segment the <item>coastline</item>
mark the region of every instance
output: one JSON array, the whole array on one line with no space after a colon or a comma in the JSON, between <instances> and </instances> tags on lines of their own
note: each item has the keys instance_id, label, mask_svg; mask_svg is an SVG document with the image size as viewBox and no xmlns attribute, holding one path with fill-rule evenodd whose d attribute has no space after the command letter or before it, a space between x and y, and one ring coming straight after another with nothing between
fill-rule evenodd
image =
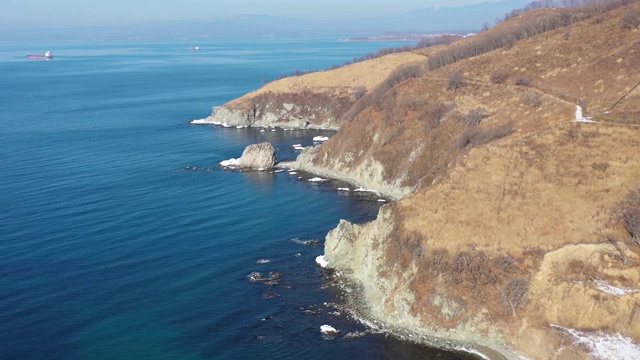
<instances>
[{"instance_id":1,"label":"coastline","mask_svg":"<svg viewBox=\"0 0 640 360\"><path fill-rule=\"evenodd\" d=\"M472 356L487 360L527 360L528 358L502 346L494 343L467 341L461 341L443 338L436 335L422 334L397 325L389 324L377 318L370 313L368 304L363 298L364 291L363 285L352 279L349 279L339 271L328 267L325 278L331 286L336 287L342 293L345 308L354 319L376 332L382 332L388 334L404 341Z\"/></svg>"}]
</instances>

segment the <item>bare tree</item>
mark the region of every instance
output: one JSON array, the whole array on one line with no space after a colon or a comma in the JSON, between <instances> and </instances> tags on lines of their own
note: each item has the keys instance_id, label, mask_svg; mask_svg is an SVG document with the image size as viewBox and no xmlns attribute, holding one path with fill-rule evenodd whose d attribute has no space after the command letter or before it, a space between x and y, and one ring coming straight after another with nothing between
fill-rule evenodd
<instances>
[{"instance_id":1,"label":"bare tree","mask_svg":"<svg viewBox=\"0 0 640 360\"><path fill-rule=\"evenodd\" d=\"M459 71L455 71L449 75L447 81L447 88L448 90L452 90L454 91L463 87L467 84L461 72Z\"/></svg>"},{"instance_id":2,"label":"bare tree","mask_svg":"<svg viewBox=\"0 0 640 360\"><path fill-rule=\"evenodd\" d=\"M622 212L624 224L625 227L632 238L632 241L638 245L640 245L640 189L631 192L627 197L622 206Z\"/></svg>"},{"instance_id":3,"label":"bare tree","mask_svg":"<svg viewBox=\"0 0 640 360\"><path fill-rule=\"evenodd\" d=\"M514 317L516 316L516 310L526 305L528 301L529 282L525 279L511 279L500 291L500 301L503 305L506 314L510 310Z\"/></svg>"}]
</instances>

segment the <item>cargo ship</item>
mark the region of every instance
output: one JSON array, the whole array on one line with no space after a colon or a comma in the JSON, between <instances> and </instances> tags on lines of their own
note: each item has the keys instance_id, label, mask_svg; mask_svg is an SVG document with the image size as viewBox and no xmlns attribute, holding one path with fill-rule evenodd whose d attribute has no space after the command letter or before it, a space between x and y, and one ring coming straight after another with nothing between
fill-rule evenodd
<instances>
[{"instance_id":1,"label":"cargo ship","mask_svg":"<svg viewBox=\"0 0 640 360\"><path fill-rule=\"evenodd\" d=\"M48 51L44 53L46 54L27 54L27 58L30 59L44 59L48 60L53 59L54 56L51 51Z\"/></svg>"}]
</instances>

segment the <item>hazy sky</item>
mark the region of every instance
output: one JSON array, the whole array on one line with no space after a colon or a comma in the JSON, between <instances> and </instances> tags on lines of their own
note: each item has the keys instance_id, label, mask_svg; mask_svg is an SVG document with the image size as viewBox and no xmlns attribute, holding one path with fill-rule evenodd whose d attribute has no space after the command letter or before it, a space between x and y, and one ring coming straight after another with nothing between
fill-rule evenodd
<instances>
[{"instance_id":1,"label":"hazy sky","mask_svg":"<svg viewBox=\"0 0 640 360\"><path fill-rule=\"evenodd\" d=\"M499 0L363 0L359 1L345 0L100 0L3 0L0 9L0 30L15 29L59 27L71 27L89 25L130 25L139 22L162 20L183 20L187 19L210 20L242 14L254 14L305 17L369 17L398 14L409 11L438 5L450 7L463 6L485 2L495 2Z\"/></svg>"}]
</instances>

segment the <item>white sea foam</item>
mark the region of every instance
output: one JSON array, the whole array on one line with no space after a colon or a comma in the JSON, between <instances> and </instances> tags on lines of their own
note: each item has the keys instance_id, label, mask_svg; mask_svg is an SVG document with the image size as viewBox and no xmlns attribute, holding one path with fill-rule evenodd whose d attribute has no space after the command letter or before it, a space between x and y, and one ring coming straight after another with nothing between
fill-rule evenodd
<instances>
[{"instance_id":1,"label":"white sea foam","mask_svg":"<svg viewBox=\"0 0 640 360\"><path fill-rule=\"evenodd\" d=\"M337 191L343 191L348 192L351 190L348 188L337 188Z\"/></svg>"},{"instance_id":2,"label":"white sea foam","mask_svg":"<svg viewBox=\"0 0 640 360\"><path fill-rule=\"evenodd\" d=\"M289 174L292 175L297 175L297 172L293 171L290 171Z\"/></svg>"},{"instance_id":3,"label":"white sea foam","mask_svg":"<svg viewBox=\"0 0 640 360\"><path fill-rule=\"evenodd\" d=\"M241 129L246 127L247 126L239 125L235 127L238 129Z\"/></svg>"},{"instance_id":4,"label":"white sea foam","mask_svg":"<svg viewBox=\"0 0 640 360\"><path fill-rule=\"evenodd\" d=\"M324 142L329 140L329 138L324 136L317 136L313 138L313 141L316 142Z\"/></svg>"},{"instance_id":5,"label":"white sea foam","mask_svg":"<svg viewBox=\"0 0 640 360\"><path fill-rule=\"evenodd\" d=\"M599 359L623 360L630 359L640 359L640 346L631 339L619 334L608 334L592 332L585 332L552 324L551 326L571 336L576 344L582 345L589 349L590 354Z\"/></svg>"},{"instance_id":6,"label":"white sea foam","mask_svg":"<svg viewBox=\"0 0 640 360\"><path fill-rule=\"evenodd\" d=\"M260 259L256 261L256 264L264 264L269 263L272 261L269 259Z\"/></svg>"},{"instance_id":7,"label":"white sea foam","mask_svg":"<svg viewBox=\"0 0 640 360\"><path fill-rule=\"evenodd\" d=\"M230 125L227 123L223 123L220 125L226 128L232 127L232 125Z\"/></svg>"},{"instance_id":8,"label":"white sea foam","mask_svg":"<svg viewBox=\"0 0 640 360\"><path fill-rule=\"evenodd\" d=\"M328 266L328 262L325 258L324 255L318 255L315 260L317 264L323 268L325 268Z\"/></svg>"},{"instance_id":9,"label":"white sea foam","mask_svg":"<svg viewBox=\"0 0 640 360\"><path fill-rule=\"evenodd\" d=\"M304 150L304 147L300 144L295 144L291 146L296 150Z\"/></svg>"},{"instance_id":10,"label":"white sea foam","mask_svg":"<svg viewBox=\"0 0 640 360\"><path fill-rule=\"evenodd\" d=\"M213 123L209 121L205 118L206 119L199 119L193 120L188 123L192 124L200 125L203 124L213 124Z\"/></svg>"},{"instance_id":11,"label":"white sea foam","mask_svg":"<svg viewBox=\"0 0 640 360\"><path fill-rule=\"evenodd\" d=\"M312 182L323 182L328 180L326 179L324 179L319 177L315 177L310 179L307 181Z\"/></svg>"},{"instance_id":12,"label":"white sea foam","mask_svg":"<svg viewBox=\"0 0 640 360\"><path fill-rule=\"evenodd\" d=\"M219 164L224 167L238 167L240 166L239 159L232 158L230 159L221 161Z\"/></svg>"},{"instance_id":13,"label":"white sea foam","mask_svg":"<svg viewBox=\"0 0 640 360\"><path fill-rule=\"evenodd\" d=\"M379 202L383 203L387 201L384 199L378 199L378 203Z\"/></svg>"}]
</instances>

